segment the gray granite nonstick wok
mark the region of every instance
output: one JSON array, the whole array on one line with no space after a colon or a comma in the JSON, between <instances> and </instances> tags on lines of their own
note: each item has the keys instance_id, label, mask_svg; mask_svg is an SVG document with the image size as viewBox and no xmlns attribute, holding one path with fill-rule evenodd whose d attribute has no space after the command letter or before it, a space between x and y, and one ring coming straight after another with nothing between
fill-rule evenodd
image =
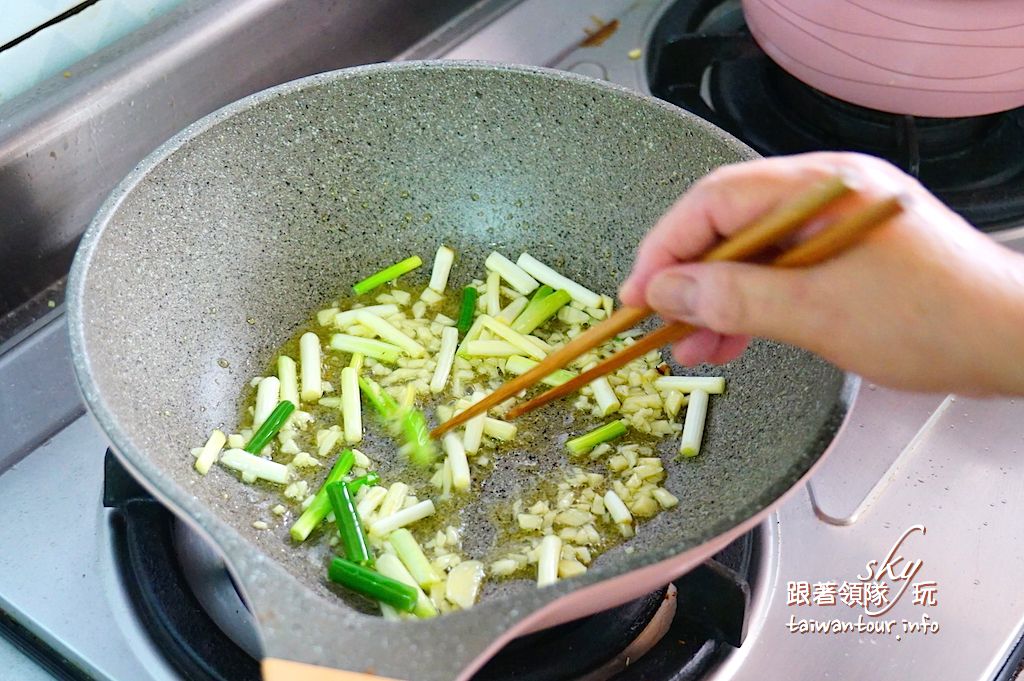
<instances>
[{"instance_id":1,"label":"gray granite nonstick wok","mask_svg":"<svg viewBox=\"0 0 1024 681\"><path fill-rule=\"evenodd\" d=\"M259 532L251 523L277 493L243 483L218 466L205 478L194 473L190 452L215 427L235 428L242 384L265 370L273 352L311 312L366 274L414 253L429 257L441 242L459 249L455 286L469 278L495 246L509 255L528 250L594 289L612 293L629 268L637 241L675 197L715 166L752 157L753 152L712 126L667 104L594 80L546 70L466 62L383 64L314 76L253 95L204 118L169 141L134 170L108 199L82 241L69 284L69 320L76 370L86 401L127 467L157 496L220 548L259 624L267 678L363 678L361 674L315 670L288 661L404 679L466 679L496 648L516 635L630 600L681 574L754 524L818 462L846 414L851 386L844 374L807 352L760 341L741 359L716 371L728 376L728 393L713 399L702 456L673 462L673 443L663 443L670 488L682 502L642 526L636 538L602 556L586 574L540 590L527 582L502 585L469 610L427 621L392 623L367 613L365 604L325 583L325 554L290 545L286 524ZM549 406L551 448L531 453L549 468L563 459L564 406ZM513 465L497 465L480 503L514 492L520 483ZM494 530L480 525L465 532L489 537ZM383 441L365 447L384 456Z\"/></svg>"}]
</instances>

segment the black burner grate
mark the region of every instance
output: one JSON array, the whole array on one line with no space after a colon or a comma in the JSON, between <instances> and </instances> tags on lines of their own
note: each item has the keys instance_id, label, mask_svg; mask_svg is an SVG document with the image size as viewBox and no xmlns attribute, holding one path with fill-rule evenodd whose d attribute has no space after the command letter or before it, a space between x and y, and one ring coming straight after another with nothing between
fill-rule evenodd
<instances>
[{"instance_id":1,"label":"black burner grate","mask_svg":"<svg viewBox=\"0 0 1024 681\"><path fill-rule=\"evenodd\" d=\"M891 114L844 102L817 90L788 74L763 52L746 29L738 0L679 0L663 15L652 37L647 66L652 93L721 126L765 156L821 150L845 150L863 152L889 160L917 178L955 211L983 230L996 230L1024 222L1024 108L979 117L940 119Z\"/></svg>"},{"instance_id":2,"label":"black burner grate","mask_svg":"<svg viewBox=\"0 0 1024 681\"><path fill-rule=\"evenodd\" d=\"M105 462L104 505L116 510L117 550L123 575L142 623L173 664L193 681L242 681L259 679L258 664L214 625L190 590L173 548L174 515L140 488L108 451ZM730 647L742 644L749 593L748 578L757 544L753 532L728 547L715 558L675 582L678 606L668 632L648 653L613 677L618 681L697 681ZM474 681L569 681L600 668L623 650L652 619L667 591L663 589L614 609L526 636L509 644L474 677Z\"/></svg>"}]
</instances>

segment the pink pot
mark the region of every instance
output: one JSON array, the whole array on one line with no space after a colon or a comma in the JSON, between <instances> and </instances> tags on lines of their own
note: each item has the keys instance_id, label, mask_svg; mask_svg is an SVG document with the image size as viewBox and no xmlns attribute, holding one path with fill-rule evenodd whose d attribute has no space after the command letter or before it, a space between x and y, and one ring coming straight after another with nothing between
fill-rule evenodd
<instances>
[{"instance_id":1,"label":"pink pot","mask_svg":"<svg viewBox=\"0 0 1024 681\"><path fill-rule=\"evenodd\" d=\"M1014 0L742 0L747 22L756 41L784 70L816 88L845 101L888 112L938 117L956 117L986 114L1024 106L1024 1Z\"/></svg>"}]
</instances>

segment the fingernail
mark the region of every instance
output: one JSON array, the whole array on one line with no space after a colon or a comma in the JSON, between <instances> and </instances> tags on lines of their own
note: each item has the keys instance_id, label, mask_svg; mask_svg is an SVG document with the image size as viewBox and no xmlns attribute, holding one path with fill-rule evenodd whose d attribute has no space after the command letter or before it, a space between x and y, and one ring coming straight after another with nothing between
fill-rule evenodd
<instances>
[{"instance_id":1,"label":"fingernail","mask_svg":"<svg viewBox=\"0 0 1024 681\"><path fill-rule=\"evenodd\" d=\"M621 284L618 291L618 296L619 300L627 300L635 287L632 276Z\"/></svg>"},{"instance_id":2,"label":"fingernail","mask_svg":"<svg viewBox=\"0 0 1024 681\"><path fill-rule=\"evenodd\" d=\"M699 294L698 283L694 278L683 273L670 271L658 275L652 279L646 290L648 304L656 311L664 317L691 322L696 322L697 299Z\"/></svg>"}]
</instances>

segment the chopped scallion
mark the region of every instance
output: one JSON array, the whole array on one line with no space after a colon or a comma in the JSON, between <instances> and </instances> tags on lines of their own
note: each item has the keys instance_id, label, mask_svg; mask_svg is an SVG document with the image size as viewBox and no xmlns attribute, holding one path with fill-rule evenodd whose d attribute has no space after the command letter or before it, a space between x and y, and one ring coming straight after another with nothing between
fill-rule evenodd
<instances>
[{"instance_id":1,"label":"chopped scallion","mask_svg":"<svg viewBox=\"0 0 1024 681\"><path fill-rule=\"evenodd\" d=\"M218 458L222 449L227 441L226 435L220 430L213 430L206 443L196 458L195 465L196 470L202 475L206 475L212 465Z\"/></svg>"},{"instance_id":2,"label":"chopped scallion","mask_svg":"<svg viewBox=\"0 0 1024 681\"><path fill-rule=\"evenodd\" d=\"M434 514L436 509L432 501L427 499L373 522L369 529L371 535L382 537L386 536L395 530Z\"/></svg>"},{"instance_id":3,"label":"chopped scallion","mask_svg":"<svg viewBox=\"0 0 1024 681\"><path fill-rule=\"evenodd\" d=\"M521 356L514 356L507 359L505 366L505 370L513 374L518 375L524 374L538 364L538 362ZM565 383L574 378L577 374L569 370L564 369L560 369L542 379L541 382L552 387L556 387Z\"/></svg>"},{"instance_id":4,"label":"chopped scallion","mask_svg":"<svg viewBox=\"0 0 1024 681\"><path fill-rule=\"evenodd\" d=\"M599 444L614 439L623 435L628 431L624 421L620 420L616 420L602 426L590 432L576 438L571 439L566 442L566 446L572 454L579 455L588 452Z\"/></svg>"},{"instance_id":5,"label":"chopped scallion","mask_svg":"<svg viewBox=\"0 0 1024 681\"><path fill-rule=\"evenodd\" d=\"M492 252L486 259L484 264L487 269L497 273L514 289L521 294L526 295L538 287L538 282L521 268L503 255L497 252Z\"/></svg>"},{"instance_id":6,"label":"chopped scallion","mask_svg":"<svg viewBox=\"0 0 1024 681\"><path fill-rule=\"evenodd\" d=\"M387 422L393 419L398 415L399 407L397 401L384 391L376 382L369 378L364 376L358 376L358 384L362 393L370 402L379 416Z\"/></svg>"},{"instance_id":7,"label":"chopped scallion","mask_svg":"<svg viewBox=\"0 0 1024 681\"><path fill-rule=\"evenodd\" d=\"M549 285L545 284L538 288L530 298L530 303L537 302L550 295L556 291Z\"/></svg>"},{"instance_id":8,"label":"chopped scallion","mask_svg":"<svg viewBox=\"0 0 1024 681\"><path fill-rule=\"evenodd\" d=\"M428 285L430 289L440 294L444 292L455 257L455 252L451 249L442 245L438 249L435 255L430 281Z\"/></svg>"},{"instance_id":9,"label":"chopped scallion","mask_svg":"<svg viewBox=\"0 0 1024 681\"><path fill-rule=\"evenodd\" d=\"M299 405L299 393L296 362L292 358L285 355L280 355L277 362L278 376L280 383L280 399L290 401L295 405Z\"/></svg>"},{"instance_id":10,"label":"chopped scallion","mask_svg":"<svg viewBox=\"0 0 1024 681\"><path fill-rule=\"evenodd\" d=\"M466 334L473 322L473 320L478 292L474 287L467 286L463 290L462 300L456 326L460 334Z\"/></svg>"},{"instance_id":11,"label":"chopped scallion","mask_svg":"<svg viewBox=\"0 0 1024 681\"><path fill-rule=\"evenodd\" d=\"M426 588L441 581L441 577L433 567L421 548L409 530L401 528L389 534L388 540L394 549L398 557L412 576L421 587Z\"/></svg>"},{"instance_id":12,"label":"chopped scallion","mask_svg":"<svg viewBox=\"0 0 1024 681\"><path fill-rule=\"evenodd\" d=\"M378 340L338 333L331 336L330 345L332 349L344 352L357 353L389 363L394 363L402 353L402 349L395 345Z\"/></svg>"},{"instance_id":13,"label":"chopped scallion","mask_svg":"<svg viewBox=\"0 0 1024 681\"><path fill-rule=\"evenodd\" d=\"M282 399L254 433L244 449L251 454L258 454L280 430L295 408L294 403Z\"/></svg>"},{"instance_id":14,"label":"chopped scallion","mask_svg":"<svg viewBox=\"0 0 1024 681\"><path fill-rule=\"evenodd\" d=\"M670 376L662 376L654 380L654 385L657 389L665 391L674 390L683 393L690 393L696 390L701 390L710 394L722 394L725 390L725 377Z\"/></svg>"},{"instance_id":15,"label":"chopped scallion","mask_svg":"<svg viewBox=\"0 0 1024 681\"><path fill-rule=\"evenodd\" d=\"M337 328L344 330L358 323L357 317L359 313L367 313L384 318L391 316L399 312L399 307L395 304L384 304L374 305L356 308L337 313L334 318L334 323Z\"/></svg>"},{"instance_id":16,"label":"chopped scallion","mask_svg":"<svg viewBox=\"0 0 1024 681\"><path fill-rule=\"evenodd\" d=\"M432 393L441 393L448 381L458 345L458 331L455 327L447 326L442 330L440 348L436 356L436 366L429 386Z\"/></svg>"},{"instance_id":17,"label":"chopped scallion","mask_svg":"<svg viewBox=\"0 0 1024 681\"><path fill-rule=\"evenodd\" d=\"M528 334L557 314L560 309L572 300L567 290L558 290L551 294L529 303L526 308L512 324L512 329L520 333Z\"/></svg>"},{"instance_id":18,"label":"chopped scallion","mask_svg":"<svg viewBox=\"0 0 1024 681\"><path fill-rule=\"evenodd\" d=\"M399 559L394 554L384 553L380 558L376 567L378 572L398 582L413 588L417 596L417 602L412 612L419 618L428 618L437 616L438 612L437 608L417 584L415 580Z\"/></svg>"},{"instance_id":19,"label":"chopped scallion","mask_svg":"<svg viewBox=\"0 0 1024 681\"><path fill-rule=\"evenodd\" d=\"M345 586L367 597L384 603L404 612L413 612L416 608L418 600L418 589L346 560L336 557L331 560L327 575L331 581Z\"/></svg>"},{"instance_id":20,"label":"chopped scallion","mask_svg":"<svg viewBox=\"0 0 1024 681\"><path fill-rule=\"evenodd\" d=\"M537 586L541 587L556 583L558 578L558 565L561 556L562 540L556 535L546 535L540 542L539 549L537 575Z\"/></svg>"},{"instance_id":21,"label":"chopped scallion","mask_svg":"<svg viewBox=\"0 0 1024 681\"><path fill-rule=\"evenodd\" d=\"M253 416L253 428L258 429L274 409L281 399L280 388L280 382L278 378L273 376L269 376L261 379L258 383Z\"/></svg>"},{"instance_id":22,"label":"chopped scallion","mask_svg":"<svg viewBox=\"0 0 1024 681\"><path fill-rule=\"evenodd\" d=\"M400 276L409 272L421 266L422 262L419 256L413 256L381 270L360 281L353 286L353 290L358 296L366 293L381 285L396 279Z\"/></svg>"},{"instance_id":23,"label":"chopped scallion","mask_svg":"<svg viewBox=\"0 0 1024 681\"><path fill-rule=\"evenodd\" d=\"M364 486L372 486L377 484L380 480L379 475L375 472L371 472L347 482L347 485L352 495L354 495Z\"/></svg>"},{"instance_id":24,"label":"chopped scallion","mask_svg":"<svg viewBox=\"0 0 1024 681\"><path fill-rule=\"evenodd\" d=\"M306 332L300 338L300 367L301 399L308 402L315 402L323 396L322 383L321 351L320 340L316 333Z\"/></svg>"},{"instance_id":25,"label":"chopped scallion","mask_svg":"<svg viewBox=\"0 0 1024 681\"><path fill-rule=\"evenodd\" d=\"M517 347L529 356L539 361L544 359L547 351L540 345L541 341L534 337L514 331L508 326L487 315L480 315L480 320L485 328Z\"/></svg>"},{"instance_id":26,"label":"chopped scallion","mask_svg":"<svg viewBox=\"0 0 1024 681\"><path fill-rule=\"evenodd\" d=\"M407 354L412 357L420 357L427 353L425 348L415 340L384 319L369 313L357 311L356 319L363 326L368 328L385 341L399 347Z\"/></svg>"},{"instance_id":27,"label":"chopped scallion","mask_svg":"<svg viewBox=\"0 0 1024 681\"><path fill-rule=\"evenodd\" d=\"M415 464L421 466L427 466L434 462L437 454L436 448L429 434L429 429L425 417L421 411L411 408L403 413L401 419L401 429L405 441L403 447L407 452L410 460Z\"/></svg>"},{"instance_id":28,"label":"chopped scallion","mask_svg":"<svg viewBox=\"0 0 1024 681\"><path fill-rule=\"evenodd\" d=\"M347 449L342 451L323 484L314 497L312 502L290 528L291 537L298 542L305 541L311 533L323 520L330 510L330 502L325 488L328 484L341 480L353 468L355 456L351 450Z\"/></svg>"},{"instance_id":29,"label":"chopped scallion","mask_svg":"<svg viewBox=\"0 0 1024 681\"><path fill-rule=\"evenodd\" d=\"M679 450L680 455L686 457L696 456L699 452L701 447L709 399L708 391L696 389L690 393L685 415Z\"/></svg>"},{"instance_id":30,"label":"chopped scallion","mask_svg":"<svg viewBox=\"0 0 1024 681\"><path fill-rule=\"evenodd\" d=\"M220 464L238 471L243 474L243 479L247 475L279 484L284 484L288 482L288 468L281 464L252 454L240 449L228 449L221 455Z\"/></svg>"},{"instance_id":31,"label":"chopped scallion","mask_svg":"<svg viewBox=\"0 0 1024 681\"><path fill-rule=\"evenodd\" d=\"M341 541L341 545L348 560L361 565L373 566L373 558L366 539L353 499L349 486L343 482L333 482L325 486Z\"/></svg>"},{"instance_id":32,"label":"chopped scallion","mask_svg":"<svg viewBox=\"0 0 1024 681\"><path fill-rule=\"evenodd\" d=\"M568 291L573 299L590 308L598 308L602 306L603 301L601 296L576 282L564 276L527 253L522 253L517 261L517 265L538 281L557 289L564 289Z\"/></svg>"},{"instance_id":33,"label":"chopped scallion","mask_svg":"<svg viewBox=\"0 0 1024 681\"><path fill-rule=\"evenodd\" d=\"M358 384L358 371L351 367L345 367L340 372L342 399L342 411L345 441L350 444L360 442L363 436L361 410L360 391Z\"/></svg>"}]
</instances>

